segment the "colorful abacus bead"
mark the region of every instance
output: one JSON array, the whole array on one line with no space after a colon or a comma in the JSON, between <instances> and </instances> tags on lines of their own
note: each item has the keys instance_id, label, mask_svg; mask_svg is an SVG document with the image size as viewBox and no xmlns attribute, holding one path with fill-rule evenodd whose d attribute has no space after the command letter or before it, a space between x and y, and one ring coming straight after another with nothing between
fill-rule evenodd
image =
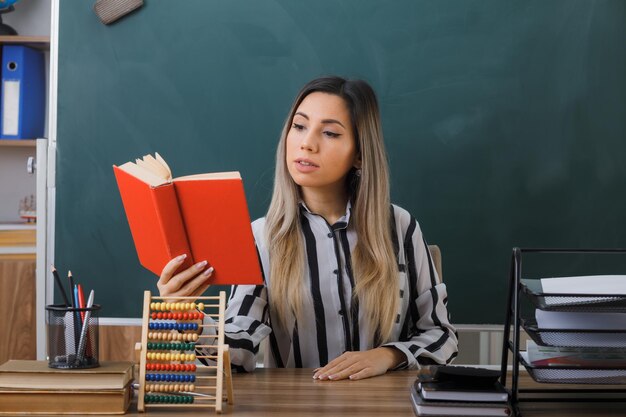
<instances>
[{"instance_id":1,"label":"colorful abacus bead","mask_svg":"<svg viewBox=\"0 0 626 417\"><path fill-rule=\"evenodd\" d=\"M146 371L157 371L180 372L196 372L197 368L195 364L191 363L187 364L175 364L153 363L146 363Z\"/></svg>"},{"instance_id":2,"label":"colorful abacus bead","mask_svg":"<svg viewBox=\"0 0 626 417\"><path fill-rule=\"evenodd\" d=\"M196 378L195 374L168 374L158 373L156 374L152 373L146 373L145 380L149 382L195 382Z\"/></svg>"},{"instance_id":3,"label":"colorful abacus bead","mask_svg":"<svg viewBox=\"0 0 626 417\"><path fill-rule=\"evenodd\" d=\"M144 395L144 401L149 404L151 403L162 404L189 404L193 403L193 396L185 395L171 395L149 394Z\"/></svg>"}]
</instances>

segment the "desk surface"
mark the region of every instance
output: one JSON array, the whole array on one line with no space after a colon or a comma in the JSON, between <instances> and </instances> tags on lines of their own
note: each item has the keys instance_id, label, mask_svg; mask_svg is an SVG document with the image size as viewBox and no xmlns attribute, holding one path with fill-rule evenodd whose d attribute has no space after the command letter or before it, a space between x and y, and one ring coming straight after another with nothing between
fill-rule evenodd
<instances>
[{"instance_id":1,"label":"desk surface","mask_svg":"<svg viewBox=\"0 0 626 417\"><path fill-rule=\"evenodd\" d=\"M235 406L225 405L224 415L245 416L294 416L298 417L313 416L356 416L360 417L377 416L414 416L409 397L409 388L416 377L416 371L395 371L379 377L358 381L316 381L312 379L312 369L257 369L254 373L234 375ZM624 403L603 404L549 403L522 403L523 417L595 416L626 416ZM190 409L182 413L180 409L174 410L156 409L148 409L148 415L168 416L201 415L205 416L214 414L212 410ZM132 403L129 415L144 415L136 412L136 406ZM519 381L525 386L526 382L523 377Z\"/></svg>"}]
</instances>

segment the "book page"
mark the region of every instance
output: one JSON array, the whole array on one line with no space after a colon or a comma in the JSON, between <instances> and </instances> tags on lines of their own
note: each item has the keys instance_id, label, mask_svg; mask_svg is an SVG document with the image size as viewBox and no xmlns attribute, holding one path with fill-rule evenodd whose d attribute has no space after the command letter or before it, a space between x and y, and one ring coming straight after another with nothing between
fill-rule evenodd
<instances>
[{"instance_id":1,"label":"book page","mask_svg":"<svg viewBox=\"0 0 626 417\"><path fill-rule=\"evenodd\" d=\"M174 181L189 180L207 180L230 179L241 179L240 173L236 171L230 172L210 173L190 175L179 177L174 179Z\"/></svg>"},{"instance_id":2,"label":"book page","mask_svg":"<svg viewBox=\"0 0 626 417\"><path fill-rule=\"evenodd\" d=\"M161 162L151 155L146 155L141 159L136 160L137 165L151 172L155 175L163 179L167 180L171 180L172 176L169 167L165 162L164 166ZM159 159L164 162L162 158L157 154Z\"/></svg>"},{"instance_id":3,"label":"book page","mask_svg":"<svg viewBox=\"0 0 626 417\"><path fill-rule=\"evenodd\" d=\"M166 162L161 156L158 152L155 152L155 157L157 162L165 168L168 174L168 178L172 179L172 174L171 170L169 166Z\"/></svg>"},{"instance_id":4,"label":"book page","mask_svg":"<svg viewBox=\"0 0 626 417\"><path fill-rule=\"evenodd\" d=\"M140 166L132 162L128 162L118 167L118 168L143 181L151 186L156 187L168 183L169 181L160 177L156 175L150 170Z\"/></svg>"}]
</instances>

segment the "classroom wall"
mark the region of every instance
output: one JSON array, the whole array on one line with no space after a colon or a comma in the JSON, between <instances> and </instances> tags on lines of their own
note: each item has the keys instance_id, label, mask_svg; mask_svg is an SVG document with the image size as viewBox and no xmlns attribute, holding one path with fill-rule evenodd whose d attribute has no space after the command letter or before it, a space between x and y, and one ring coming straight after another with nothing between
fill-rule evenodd
<instances>
[{"instance_id":1,"label":"classroom wall","mask_svg":"<svg viewBox=\"0 0 626 417\"><path fill-rule=\"evenodd\" d=\"M2 15L3 22L11 26L22 36L50 36L51 12L51 0L23 0L14 6L15 10L11 12Z\"/></svg>"},{"instance_id":2,"label":"classroom wall","mask_svg":"<svg viewBox=\"0 0 626 417\"><path fill-rule=\"evenodd\" d=\"M502 323L512 246L545 247L625 247L626 123L626 3L620 0L435 1L323 1L312 2L239 0L227 2L188 0L173 9L170 3L153 1L111 26L101 25L88 3L78 0L63 0L60 5L56 226L56 264L63 272L70 268L87 288L94 288L104 316L139 317L143 289L155 289L156 277L139 267L111 167L156 150L164 155L177 175L238 169L243 175L252 218L264 215L271 193L275 144L291 101L302 84L317 75L334 74L367 79L378 93L391 168L393 200L417 216L428 242L440 245L453 323ZM624 261L615 257L587 263L578 258L560 257L557 261L530 259L523 272L532 276L624 271Z\"/></svg>"}]
</instances>

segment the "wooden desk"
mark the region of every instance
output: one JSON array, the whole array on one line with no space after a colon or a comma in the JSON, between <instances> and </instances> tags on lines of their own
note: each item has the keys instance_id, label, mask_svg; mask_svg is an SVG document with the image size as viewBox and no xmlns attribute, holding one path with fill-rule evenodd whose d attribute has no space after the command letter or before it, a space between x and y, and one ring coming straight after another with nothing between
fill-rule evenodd
<instances>
[{"instance_id":1,"label":"wooden desk","mask_svg":"<svg viewBox=\"0 0 626 417\"><path fill-rule=\"evenodd\" d=\"M409 388L415 379L416 371L401 371L391 372L383 376L359 381L313 381L311 369L258 369L253 374L234 374L235 406L226 405L224 415L245 416L293 416L298 417L317 416L352 416L356 417L383 416L414 416L409 397ZM625 403L604 404L522 403L523 417L598 416L626 416ZM207 416L214 415L213 410L191 409L183 412L179 410L149 409L146 415L135 412L136 408L132 403L129 415L181 416ZM529 377L525 375L519 380L523 386L527 386Z\"/></svg>"}]
</instances>

